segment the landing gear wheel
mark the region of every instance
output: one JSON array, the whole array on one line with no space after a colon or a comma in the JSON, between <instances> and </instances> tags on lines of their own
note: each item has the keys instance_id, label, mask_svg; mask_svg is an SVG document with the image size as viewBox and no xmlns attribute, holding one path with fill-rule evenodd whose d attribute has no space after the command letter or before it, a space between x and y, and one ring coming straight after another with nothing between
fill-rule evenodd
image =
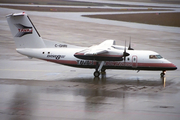
<instances>
[{"instance_id":1,"label":"landing gear wheel","mask_svg":"<svg viewBox=\"0 0 180 120\"><path fill-rule=\"evenodd\" d=\"M164 77L166 73L165 69L164 71L161 71L163 72L159 75L162 77Z\"/></svg>"},{"instance_id":2,"label":"landing gear wheel","mask_svg":"<svg viewBox=\"0 0 180 120\"><path fill-rule=\"evenodd\" d=\"M162 73L160 75L161 77L165 77L163 76L166 74Z\"/></svg>"},{"instance_id":3,"label":"landing gear wheel","mask_svg":"<svg viewBox=\"0 0 180 120\"><path fill-rule=\"evenodd\" d=\"M94 74L95 77L99 77L100 73L99 71L95 71Z\"/></svg>"}]
</instances>

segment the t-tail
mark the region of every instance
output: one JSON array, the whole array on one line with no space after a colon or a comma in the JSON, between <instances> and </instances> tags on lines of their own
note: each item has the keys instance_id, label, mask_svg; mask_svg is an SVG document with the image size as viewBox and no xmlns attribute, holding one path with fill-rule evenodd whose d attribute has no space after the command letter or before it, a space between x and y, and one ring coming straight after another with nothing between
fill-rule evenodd
<instances>
[{"instance_id":1,"label":"t-tail","mask_svg":"<svg viewBox=\"0 0 180 120\"><path fill-rule=\"evenodd\" d=\"M17 13L11 14L6 16L9 26L15 42L16 48L45 48L46 46L43 40L35 27L30 19L26 13L22 12L23 13Z\"/></svg>"}]
</instances>

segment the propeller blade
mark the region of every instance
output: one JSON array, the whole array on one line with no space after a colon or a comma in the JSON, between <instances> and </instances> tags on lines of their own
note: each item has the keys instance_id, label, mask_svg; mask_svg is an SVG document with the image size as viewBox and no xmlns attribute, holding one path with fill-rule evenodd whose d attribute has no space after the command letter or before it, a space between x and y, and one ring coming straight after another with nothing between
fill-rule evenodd
<instances>
[{"instance_id":1,"label":"propeller blade","mask_svg":"<svg viewBox=\"0 0 180 120\"><path fill-rule=\"evenodd\" d=\"M125 43L123 55L123 57L126 52L126 40Z\"/></svg>"},{"instance_id":2,"label":"propeller blade","mask_svg":"<svg viewBox=\"0 0 180 120\"><path fill-rule=\"evenodd\" d=\"M131 48L131 36L130 39L128 50L133 50L135 49Z\"/></svg>"},{"instance_id":3,"label":"propeller blade","mask_svg":"<svg viewBox=\"0 0 180 120\"><path fill-rule=\"evenodd\" d=\"M124 63L125 65L126 57L127 56L131 55L130 54L126 52L126 42L125 40L125 45L123 55L124 59Z\"/></svg>"},{"instance_id":4,"label":"propeller blade","mask_svg":"<svg viewBox=\"0 0 180 120\"><path fill-rule=\"evenodd\" d=\"M130 54L126 52L126 42L125 40L125 45L123 55L125 57L130 55Z\"/></svg>"}]
</instances>

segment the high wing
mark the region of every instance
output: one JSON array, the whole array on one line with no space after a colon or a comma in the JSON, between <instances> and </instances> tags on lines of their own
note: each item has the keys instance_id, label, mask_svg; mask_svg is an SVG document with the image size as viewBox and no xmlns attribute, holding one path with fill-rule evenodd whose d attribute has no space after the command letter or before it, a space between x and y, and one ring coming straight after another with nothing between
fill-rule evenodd
<instances>
[{"instance_id":1,"label":"high wing","mask_svg":"<svg viewBox=\"0 0 180 120\"><path fill-rule=\"evenodd\" d=\"M123 50L118 50L113 48L112 46L115 45L115 41L113 40L107 40L98 45L89 47L89 48L83 50L75 53L74 56L81 59L88 60L106 61L121 61L123 60L122 56L123 58Z\"/></svg>"},{"instance_id":2,"label":"high wing","mask_svg":"<svg viewBox=\"0 0 180 120\"><path fill-rule=\"evenodd\" d=\"M84 53L84 55L92 55L90 56L105 54L103 53L108 53L108 51L106 50L94 48L95 49L91 49Z\"/></svg>"},{"instance_id":3,"label":"high wing","mask_svg":"<svg viewBox=\"0 0 180 120\"><path fill-rule=\"evenodd\" d=\"M106 53L108 53L108 48L109 48L116 43L115 42L114 40L107 40L98 45L90 47L84 54L85 55L98 55Z\"/></svg>"}]
</instances>

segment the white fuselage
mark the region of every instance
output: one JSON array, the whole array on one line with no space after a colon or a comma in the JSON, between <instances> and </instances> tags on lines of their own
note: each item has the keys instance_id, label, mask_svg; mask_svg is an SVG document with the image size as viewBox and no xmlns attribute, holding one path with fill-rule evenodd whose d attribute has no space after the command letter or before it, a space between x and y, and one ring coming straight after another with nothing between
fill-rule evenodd
<instances>
[{"instance_id":1,"label":"white fuselage","mask_svg":"<svg viewBox=\"0 0 180 120\"><path fill-rule=\"evenodd\" d=\"M136 50L127 50L127 51L130 55L126 57L126 60L118 61L103 61L105 62L103 66L103 68L108 69L120 69L147 70L173 70L177 69L176 66L167 60L163 58L158 58L154 57L153 59L153 56L158 56L158 53L152 51ZM31 58L36 58L52 62L65 65L76 67L85 68L95 68L96 62L95 60L85 60L77 58L73 55L78 51L80 51L86 48L82 47L78 47L80 48L40 48L36 49L30 48L22 48L16 49L17 51L18 52ZM120 53L124 52L122 51L124 50L119 50ZM152 57L152 58L150 57L151 55Z\"/></svg>"}]
</instances>

